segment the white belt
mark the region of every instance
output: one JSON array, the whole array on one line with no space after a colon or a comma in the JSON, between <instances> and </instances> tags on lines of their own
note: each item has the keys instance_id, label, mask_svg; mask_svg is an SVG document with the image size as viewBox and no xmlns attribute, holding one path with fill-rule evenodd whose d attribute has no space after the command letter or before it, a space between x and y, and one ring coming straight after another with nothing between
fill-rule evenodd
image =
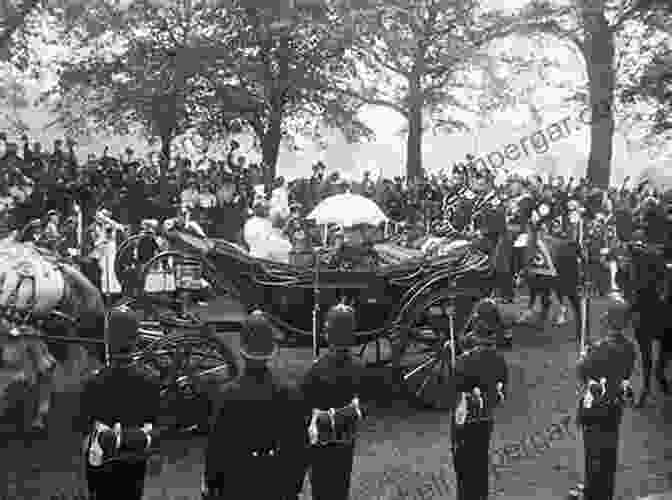
<instances>
[{"instance_id":1,"label":"white belt","mask_svg":"<svg viewBox=\"0 0 672 500\"><path fill-rule=\"evenodd\" d=\"M521 233L516 239L513 246L517 248L527 247L529 240L529 235L526 233Z\"/></svg>"}]
</instances>

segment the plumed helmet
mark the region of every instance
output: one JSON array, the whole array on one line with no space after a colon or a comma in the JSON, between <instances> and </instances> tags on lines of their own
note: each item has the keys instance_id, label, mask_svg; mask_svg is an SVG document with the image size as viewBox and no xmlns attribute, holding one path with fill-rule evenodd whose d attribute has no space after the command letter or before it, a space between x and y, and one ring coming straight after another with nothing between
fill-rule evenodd
<instances>
[{"instance_id":1,"label":"plumed helmet","mask_svg":"<svg viewBox=\"0 0 672 500\"><path fill-rule=\"evenodd\" d=\"M618 390L622 381L630 379L633 371L636 357L636 351L633 343L620 332L616 332L600 339L590 345L582 355L577 365L577 376L580 382L585 384L591 380L599 381L603 378L607 378L607 388Z\"/></svg>"},{"instance_id":2,"label":"plumed helmet","mask_svg":"<svg viewBox=\"0 0 672 500\"><path fill-rule=\"evenodd\" d=\"M354 334L356 326L355 310L350 306L344 303L340 303L333 306L327 311L325 321L325 329L328 343L333 346L350 346L354 344Z\"/></svg>"},{"instance_id":3,"label":"plumed helmet","mask_svg":"<svg viewBox=\"0 0 672 500\"><path fill-rule=\"evenodd\" d=\"M137 314L130 310L125 308L117 308L111 310L108 316L108 338L110 353L113 355L126 354L132 350L138 338L139 320Z\"/></svg>"},{"instance_id":4,"label":"plumed helmet","mask_svg":"<svg viewBox=\"0 0 672 500\"><path fill-rule=\"evenodd\" d=\"M456 360L454 374L454 387L457 395L462 392L470 393L477 387L489 401L496 402L498 395L498 384L502 390L508 386L508 369L505 358L494 349L482 346L478 346L458 356Z\"/></svg>"},{"instance_id":5,"label":"plumed helmet","mask_svg":"<svg viewBox=\"0 0 672 500\"><path fill-rule=\"evenodd\" d=\"M247 359L254 360L269 360L273 358L277 352L277 348L272 327L269 321L261 310L254 310L245 320L241 334L241 342L240 351L242 356Z\"/></svg>"}]
</instances>

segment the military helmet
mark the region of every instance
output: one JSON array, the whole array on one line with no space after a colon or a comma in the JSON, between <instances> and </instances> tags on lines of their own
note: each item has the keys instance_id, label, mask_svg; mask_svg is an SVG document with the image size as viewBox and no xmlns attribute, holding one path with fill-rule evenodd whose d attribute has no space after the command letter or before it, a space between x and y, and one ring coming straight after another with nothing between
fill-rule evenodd
<instances>
[{"instance_id":1,"label":"military helmet","mask_svg":"<svg viewBox=\"0 0 672 500\"><path fill-rule=\"evenodd\" d=\"M630 309L627 303L623 299L612 300L612 301L609 305L607 311L602 314L600 318L600 322L607 330L620 332L628 328L631 316L630 313Z\"/></svg>"},{"instance_id":2,"label":"military helmet","mask_svg":"<svg viewBox=\"0 0 672 500\"><path fill-rule=\"evenodd\" d=\"M270 323L263 312L259 310L254 310L245 320L241 334L241 342L240 351L242 356L247 359L260 361L272 359L277 352L278 347L275 341L273 330Z\"/></svg>"},{"instance_id":3,"label":"military helmet","mask_svg":"<svg viewBox=\"0 0 672 500\"><path fill-rule=\"evenodd\" d=\"M484 332L492 333L504 328L503 320L499 309L495 301L489 298L485 298L478 301L473 307L472 312L473 329L483 333Z\"/></svg>"},{"instance_id":4,"label":"military helmet","mask_svg":"<svg viewBox=\"0 0 672 500\"><path fill-rule=\"evenodd\" d=\"M340 303L331 307L327 312L325 320L325 330L327 337L327 342L333 346L350 346L354 344L354 334L356 326L355 310L350 306L344 303Z\"/></svg>"}]
</instances>

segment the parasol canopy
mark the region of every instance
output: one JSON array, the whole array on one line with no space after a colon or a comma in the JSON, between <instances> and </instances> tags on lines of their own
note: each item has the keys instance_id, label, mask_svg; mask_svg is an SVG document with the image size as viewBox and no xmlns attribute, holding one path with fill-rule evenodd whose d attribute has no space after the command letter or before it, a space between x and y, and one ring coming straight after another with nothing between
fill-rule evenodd
<instances>
[{"instance_id":1,"label":"parasol canopy","mask_svg":"<svg viewBox=\"0 0 672 500\"><path fill-rule=\"evenodd\" d=\"M322 201L306 218L310 220L314 220L318 225L337 224L346 227L350 227L366 224L376 226L388 220L384 213L376 203L365 197L350 193L344 193L331 196Z\"/></svg>"}]
</instances>

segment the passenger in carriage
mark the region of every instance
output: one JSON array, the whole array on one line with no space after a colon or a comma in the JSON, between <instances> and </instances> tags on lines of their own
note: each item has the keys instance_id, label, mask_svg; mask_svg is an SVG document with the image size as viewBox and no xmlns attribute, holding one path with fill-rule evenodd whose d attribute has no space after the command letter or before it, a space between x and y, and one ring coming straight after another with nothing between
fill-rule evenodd
<instances>
[{"instance_id":1,"label":"passenger in carriage","mask_svg":"<svg viewBox=\"0 0 672 500\"><path fill-rule=\"evenodd\" d=\"M281 220L276 220L275 224L269 213L268 203L263 199L257 199L253 209L253 217L247 220L243 231L244 235L244 240L252 256L258 258L272 260L279 262L289 263L290 257L290 253L292 246L289 239L286 238L278 226Z\"/></svg>"},{"instance_id":2,"label":"passenger in carriage","mask_svg":"<svg viewBox=\"0 0 672 500\"><path fill-rule=\"evenodd\" d=\"M368 227L364 225L359 225L349 228L344 228L342 234L342 242L336 250L336 264L340 267L353 270L367 270L374 269L378 263L378 256L375 250Z\"/></svg>"},{"instance_id":3,"label":"passenger in carriage","mask_svg":"<svg viewBox=\"0 0 672 500\"><path fill-rule=\"evenodd\" d=\"M283 230L283 234L290 242L292 246L292 254L290 257L290 263L300 266L309 264L312 260L312 255L309 255L312 245L308 227L306 222L301 213L302 205L297 202L293 202L290 206L290 216Z\"/></svg>"}]
</instances>

